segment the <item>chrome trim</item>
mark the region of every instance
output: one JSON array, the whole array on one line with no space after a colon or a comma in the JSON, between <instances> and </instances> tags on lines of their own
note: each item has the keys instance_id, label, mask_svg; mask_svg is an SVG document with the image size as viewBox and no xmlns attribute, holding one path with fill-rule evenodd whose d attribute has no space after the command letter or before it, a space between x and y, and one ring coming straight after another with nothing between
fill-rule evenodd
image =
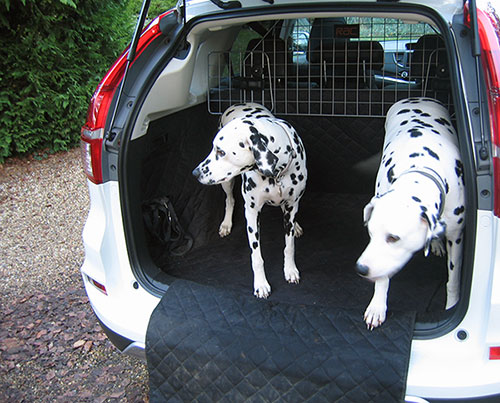
<instances>
[{"instance_id":1,"label":"chrome trim","mask_svg":"<svg viewBox=\"0 0 500 403\"><path fill-rule=\"evenodd\" d=\"M82 130L81 134L88 140L92 140L103 139L104 135L104 129L102 128L101 128L94 130L86 129L82 129Z\"/></svg>"}]
</instances>

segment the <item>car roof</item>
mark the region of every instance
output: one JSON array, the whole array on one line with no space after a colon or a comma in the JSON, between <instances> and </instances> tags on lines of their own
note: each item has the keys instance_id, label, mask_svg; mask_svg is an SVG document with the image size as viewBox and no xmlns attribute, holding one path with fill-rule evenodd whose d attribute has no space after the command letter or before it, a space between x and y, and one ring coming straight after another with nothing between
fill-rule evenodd
<instances>
[{"instance_id":1,"label":"car roof","mask_svg":"<svg viewBox=\"0 0 500 403\"><path fill-rule=\"evenodd\" d=\"M434 10L441 15L444 20L451 23L453 16L463 11L463 0L443 0L439 1L433 0L406 0L404 4L409 5L424 6ZM311 4L311 1L297 0L243 0L239 1L220 1L217 3L222 3L235 8L233 9L248 9L257 7L262 8L271 8L279 6L295 6L307 4ZM187 20L204 15L220 13L223 9L210 0L178 0L178 7L185 3L187 8L186 19ZM315 0L314 4L331 4L340 3L342 1L322 0ZM363 3L371 3L375 6L381 4L376 0L362 0ZM350 3L361 2L361 0L351 0ZM391 4L397 4L395 3L387 3L384 5Z\"/></svg>"}]
</instances>

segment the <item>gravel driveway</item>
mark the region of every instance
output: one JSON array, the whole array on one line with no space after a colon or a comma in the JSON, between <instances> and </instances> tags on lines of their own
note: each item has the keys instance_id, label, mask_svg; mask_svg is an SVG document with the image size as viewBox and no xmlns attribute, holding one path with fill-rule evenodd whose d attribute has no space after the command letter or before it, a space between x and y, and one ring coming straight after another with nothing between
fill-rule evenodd
<instances>
[{"instance_id":1,"label":"gravel driveway","mask_svg":"<svg viewBox=\"0 0 500 403\"><path fill-rule=\"evenodd\" d=\"M93 402L116 401L148 401L148 379L145 365L136 359L122 355L111 344L102 332L91 309L84 291L79 269L84 257L81 235L89 204L86 181L81 166L78 148L66 153L60 153L39 161L34 159L10 159L0 167L0 398L0 402L64 401Z\"/></svg>"}]
</instances>

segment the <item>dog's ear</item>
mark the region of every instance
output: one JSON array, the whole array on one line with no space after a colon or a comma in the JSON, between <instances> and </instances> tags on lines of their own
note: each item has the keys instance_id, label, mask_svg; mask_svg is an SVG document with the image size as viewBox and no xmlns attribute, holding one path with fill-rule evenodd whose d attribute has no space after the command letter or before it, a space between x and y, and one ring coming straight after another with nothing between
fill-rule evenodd
<instances>
[{"instance_id":1,"label":"dog's ear","mask_svg":"<svg viewBox=\"0 0 500 403\"><path fill-rule=\"evenodd\" d=\"M368 221L370 220L372 212L377 200L378 200L378 197L374 196L369 203L364 207L363 214L364 225L366 226L368 225Z\"/></svg>"},{"instance_id":2,"label":"dog's ear","mask_svg":"<svg viewBox=\"0 0 500 403\"><path fill-rule=\"evenodd\" d=\"M423 212L421 215L422 216L422 220L426 223L428 228L425 242L424 247L424 255L427 257L430 251L431 243L433 240L443 238L446 228L446 224L442 221L438 220L434 214L430 216L426 213Z\"/></svg>"},{"instance_id":3,"label":"dog's ear","mask_svg":"<svg viewBox=\"0 0 500 403\"><path fill-rule=\"evenodd\" d=\"M250 130L252 133L250 136L250 146L254 156L256 165L259 172L263 175L267 177L276 177L278 174L277 165L279 158L272 152L268 148L268 144L269 140L264 136L258 132L256 128L250 125Z\"/></svg>"}]
</instances>

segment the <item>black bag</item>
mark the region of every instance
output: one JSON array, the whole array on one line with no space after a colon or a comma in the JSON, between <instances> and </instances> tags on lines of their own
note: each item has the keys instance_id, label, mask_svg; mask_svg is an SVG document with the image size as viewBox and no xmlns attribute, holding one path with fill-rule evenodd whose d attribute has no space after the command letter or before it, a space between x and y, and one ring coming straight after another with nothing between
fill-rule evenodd
<instances>
[{"instance_id":1,"label":"black bag","mask_svg":"<svg viewBox=\"0 0 500 403\"><path fill-rule=\"evenodd\" d=\"M177 256L181 256L187 253L191 248L193 244L193 239L181 226L172 203L167 196L165 196L144 202L142 207L144 224L150 235L159 243L166 246L171 255Z\"/></svg>"}]
</instances>

